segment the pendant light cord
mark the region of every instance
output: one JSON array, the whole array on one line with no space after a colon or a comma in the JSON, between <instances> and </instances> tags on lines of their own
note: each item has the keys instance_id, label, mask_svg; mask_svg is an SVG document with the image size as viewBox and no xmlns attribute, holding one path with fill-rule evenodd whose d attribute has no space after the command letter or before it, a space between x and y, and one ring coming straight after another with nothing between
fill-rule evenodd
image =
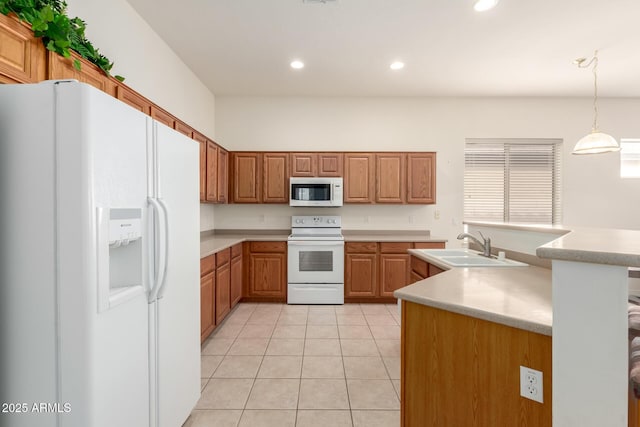
<instances>
[{"instance_id":1,"label":"pendant light cord","mask_svg":"<svg viewBox=\"0 0 640 427\"><path fill-rule=\"evenodd\" d=\"M598 60L598 52L596 49L594 52L594 56L589 62L585 63L587 59L583 58L576 59L574 62L579 68L588 68L593 64L592 72L594 77L594 99L593 103L594 113L594 118L593 123L592 132L598 132L598 109L597 105L598 97L597 72Z\"/></svg>"},{"instance_id":2,"label":"pendant light cord","mask_svg":"<svg viewBox=\"0 0 640 427\"><path fill-rule=\"evenodd\" d=\"M598 59L597 55L598 51L596 50L594 53L593 65L594 85L594 113L593 132L598 131L598 107L597 105L598 97L597 70L598 63Z\"/></svg>"}]
</instances>

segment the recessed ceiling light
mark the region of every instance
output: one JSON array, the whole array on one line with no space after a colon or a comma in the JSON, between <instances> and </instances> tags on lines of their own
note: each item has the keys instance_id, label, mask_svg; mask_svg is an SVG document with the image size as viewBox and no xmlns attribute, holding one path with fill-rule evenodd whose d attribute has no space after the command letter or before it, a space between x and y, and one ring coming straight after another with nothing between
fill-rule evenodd
<instances>
[{"instance_id":1,"label":"recessed ceiling light","mask_svg":"<svg viewBox=\"0 0 640 427\"><path fill-rule=\"evenodd\" d=\"M403 62L399 61L396 61L390 64L390 68L393 70L399 70L403 68L404 68L405 64Z\"/></svg>"},{"instance_id":2,"label":"recessed ceiling light","mask_svg":"<svg viewBox=\"0 0 640 427\"><path fill-rule=\"evenodd\" d=\"M474 10L480 12L486 11L491 9L495 7L499 1L500 0L477 0L474 5Z\"/></svg>"},{"instance_id":3,"label":"recessed ceiling light","mask_svg":"<svg viewBox=\"0 0 640 427\"><path fill-rule=\"evenodd\" d=\"M296 69L300 69L304 68L304 64L302 61L298 60L295 60L290 63L291 68Z\"/></svg>"}]
</instances>

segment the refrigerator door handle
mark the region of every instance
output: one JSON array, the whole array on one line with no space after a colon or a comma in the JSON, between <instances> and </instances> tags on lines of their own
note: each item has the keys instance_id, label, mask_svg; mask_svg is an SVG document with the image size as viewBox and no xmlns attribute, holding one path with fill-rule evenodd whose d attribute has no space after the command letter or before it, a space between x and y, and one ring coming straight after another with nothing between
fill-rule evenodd
<instances>
[{"instance_id":1,"label":"refrigerator door handle","mask_svg":"<svg viewBox=\"0 0 640 427\"><path fill-rule=\"evenodd\" d=\"M167 281L166 282L167 273L169 262L169 239L170 235L169 228L169 215L167 206L163 199L159 198L157 200L161 207L163 211L164 221L164 247L162 248L164 252L164 269L162 277L162 281L158 281L159 289L158 287L157 298L159 299L163 297L165 292Z\"/></svg>"},{"instance_id":2,"label":"refrigerator door handle","mask_svg":"<svg viewBox=\"0 0 640 427\"><path fill-rule=\"evenodd\" d=\"M150 197L148 199L149 204L152 208L158 220L159 225L158 230L157 242L153 252L156 259L155 269L153 263L150 263L152 273L155 280L151 280L153 286L150 286L149 295L149 303L153 302L157 300L159 291L161 286L164 281L166 270L166 249L167 245L166 234L166 220L162 206L156 198Z\"/></svg>"}]
</instances>

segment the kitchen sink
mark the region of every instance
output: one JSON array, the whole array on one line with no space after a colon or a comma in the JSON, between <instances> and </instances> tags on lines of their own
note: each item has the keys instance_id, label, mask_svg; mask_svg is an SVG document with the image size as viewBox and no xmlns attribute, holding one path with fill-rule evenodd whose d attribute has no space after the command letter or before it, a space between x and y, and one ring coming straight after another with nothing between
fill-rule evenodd
<instances>
[{"instance_id":1,"label":"kitchen sink","mask_svg":"<svg viewBox=\"0 0 640 427\"><path fill-rule=\"evenodd\" d=\"M487 258L483 256L478 252L472 250L446 249L422 249L416 251L421 253L433 261L452 267L511 267L528 266L528 264L508 259Z\"/></svg>"}]
</instances>

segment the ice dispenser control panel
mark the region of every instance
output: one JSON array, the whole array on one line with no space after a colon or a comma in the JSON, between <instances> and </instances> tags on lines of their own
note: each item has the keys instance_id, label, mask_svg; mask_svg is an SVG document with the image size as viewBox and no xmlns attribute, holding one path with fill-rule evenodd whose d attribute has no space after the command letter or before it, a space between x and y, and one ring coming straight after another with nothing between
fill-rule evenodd
<instances>
[{"instance_id":1,"label":"ice dispenser control panel","mask_svg":"<svg viewBox=\"0 0 640 427\"><path fill-rule=\"evenodd\" d=\"M141 218L141 209L111 209L110 213L109 230L109 247L114 248L127 245L131 242L138 240L141 236L141 229L142 225Z\"/></svg>"}]
</instances>

